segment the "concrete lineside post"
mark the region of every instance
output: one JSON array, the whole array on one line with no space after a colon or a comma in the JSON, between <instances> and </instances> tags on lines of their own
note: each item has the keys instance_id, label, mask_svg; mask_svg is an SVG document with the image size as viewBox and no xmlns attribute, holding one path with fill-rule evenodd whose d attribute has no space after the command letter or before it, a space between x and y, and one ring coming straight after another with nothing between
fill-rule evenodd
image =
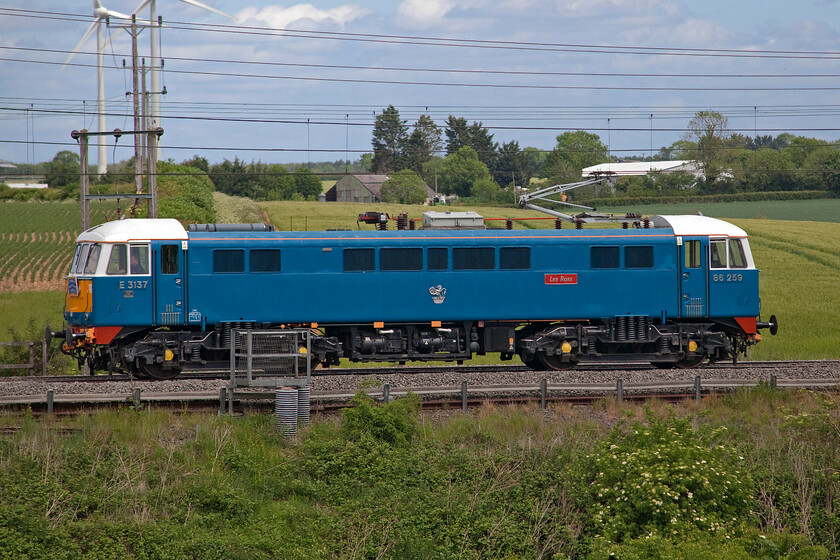
<instances>
[{"instance_id":1,"label":"concrete lineside post","mask_svg":"<svg viewBox=\"0 0 840 560\"><path fill-rule=\"evenodd\" d=\"M46 397L47 410L47 414L52 415L54 410L54 389L48 389Z\"/></svg>"},{"instance_id":2,"label":"concrete lineside post","mask_svg":"<svg viewBox=\"0 0 840 560\"><path fill-rule=\"evenodd\" d=\"M623 379L619 378L616 382L617 399L619 403L623 401Z\"/></svg>"},{"instance_id":3,"label":"concrete lineside post","mask_svg":"<svg viewBox=\"0 0 840 560\"><path fill-rule=\"evenodd\" d=\"M133 389L133 398L134 406L139 408L141 404L141 390L138 386Z\"/></svg>"},{"instance_id":4,"label":"concrete lineside post","mask_svg":"<svg viewBox=\"0 0 840 560\"><path fill-rule=\"evenodd\" d=\"M224 415L226 410L227 391L225 387L221 387L219 391L219 415Z\"/></svg>"},{"instance_id":5,"label":"concrete lineside post","mask_svg":"<svg viewBox=\"0 0 840 560\"><path fill-rule=\"evenodd\" d=\"M390 384L386 382L383 386L383 402L387 404L390 400Z\"/></svg>"},{"instance_id":6,"label":"concrete lineside post","mask_svg":"<svg viewBox=\"0 0 840 560\"><path fill-rule=\"evenodd\" d=\"M461 386L462 410L462 412L467 412L468 406L467 396L468 394L467 385L467 381L462 381Z\"/></svg>"},{"instance_id":7,"label":"concrete lineside post","mask_svg":"<svg viewBox=\"0 0 840 560\"><path fill-rule=\"evenodd\" d=\"M695 384L694 382L695 390L695 401L700 403L701 399L701 378L699 375L695 377Z\"/></svg>"},{"instance_id":8,"label":"concrete lineside post","mask_svg":"<svg viewBox=\"0 0 840 560\"><path fill-rule=\"evenodd\" d=\"M543 378L540 383L540 410L546 410L547 392L547 379Z\"/></svg>"}]
</instances>

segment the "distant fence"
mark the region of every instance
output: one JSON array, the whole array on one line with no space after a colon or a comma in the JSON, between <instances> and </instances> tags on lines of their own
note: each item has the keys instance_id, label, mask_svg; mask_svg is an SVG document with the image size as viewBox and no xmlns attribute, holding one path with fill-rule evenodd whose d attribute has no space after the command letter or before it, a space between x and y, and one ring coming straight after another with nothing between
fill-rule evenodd
<instances>
[{"instance_id":1,"label":"distant fence","mask_svg":"<svg viewBox=\"0 0 840 560\"><path fill-rule=\"evenodd\" d=\"M14 341L10 342L0 342L0 347L29 347L29 358L28 363L20 364L6 364L0 363L0 370L13 369L29 369L31 375L35 375L35 371L37 367L35 359L36 346L41 345L41 375L46 376L47 370L47 354L48 346L46 341L35 342L33 341L27 341L17 342Z\"/></svg>"}]
</instances>

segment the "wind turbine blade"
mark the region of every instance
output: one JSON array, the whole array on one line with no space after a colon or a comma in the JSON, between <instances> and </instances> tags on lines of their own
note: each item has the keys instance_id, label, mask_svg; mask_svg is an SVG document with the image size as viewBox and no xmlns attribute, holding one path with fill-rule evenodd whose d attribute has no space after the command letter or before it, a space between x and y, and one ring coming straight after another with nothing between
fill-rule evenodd
<instances>
[{"instance_id":1,"label":"wind turbine blade","mask_svg":"<svg viewBox=\"0 0 840 560\"><path fill-rule=\"evenodd\" d=\"M65 62L62 66L62 70L66 66L92 34L98 24L100 24L101 20L100 18L96 18L82 38L79 42L74 48L69 56Z\"/></svg>"},{"instance_id":2,"label":"wind turbine blade","mask_svg":"<svg viewBox=\"0 0 840 560\"><path fill-rule=\"evenodd\" d=\"M137 14L145 8L151 3L151 0L144 0L133 12L133 14Z\"/></svg>"},{"instance_id":3,"label":"wind turbine blade","mask_svg":"<svg viewBox=\"0 0 840 560\"><path fill-rule=\"evenodd\" d=\"M108 9L105 10L107 16L116 18L129 20L131 19L131 15L126 14Z\"/></svg>"},{"instance_id":4,"label":"wind turbine blade","mask_svg":"<svg viewBox=\"0 0 840 560\"><path fill-rule=\"evenodd\" d=\"M235 21L239 21L236 18L230 15L195 0L181 0L181 1L206 10L216 13L229 18Z\"/></svg>"}]
</instances>

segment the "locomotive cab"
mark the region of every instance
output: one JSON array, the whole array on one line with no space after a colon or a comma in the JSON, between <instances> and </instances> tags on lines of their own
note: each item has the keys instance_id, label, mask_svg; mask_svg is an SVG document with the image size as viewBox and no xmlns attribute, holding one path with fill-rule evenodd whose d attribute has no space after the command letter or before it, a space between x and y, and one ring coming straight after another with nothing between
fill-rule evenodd
<instances>
[{"instance_id":1,"label":"locomotive cab","mask_svg":"<svg viewBox=\"0 0 840 560\"><path fill-rule=\"evenodd\" d=\"M76 357L80 361L112 363L112 357L103 355L103 347L120 337L128 337L161 325L179 324L182 318L184 276L182 252L186 249L186 232L177 220L147 220L136 219L111 222L96 226L80 234L70 269L66 277L65 306L64 314L68 329L62 350Z\"/></svg>"}]
</instances>

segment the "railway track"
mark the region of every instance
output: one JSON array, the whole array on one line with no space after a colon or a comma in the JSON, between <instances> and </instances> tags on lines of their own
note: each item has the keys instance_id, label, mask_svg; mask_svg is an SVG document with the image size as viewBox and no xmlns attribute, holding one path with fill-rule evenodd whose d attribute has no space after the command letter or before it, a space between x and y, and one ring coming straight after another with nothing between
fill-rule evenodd
<instances>
[{"instance_id":1,"label":"railway track","mask_svg":"<svg viewBox=\"0 0 840 560\"><path fill-rule=\"evenodd\" d=\"M432 375L443 372L460 373L464 375L482 373L536 373L524 365L496 365L446 365L424 366L396 366L340 368L320 368L312 371L312 377L375 375L408 375L415 374ZM826 364L827 360L803 360L799 361L751 361L734 364L726 362L706 364L701 367L685 371L708 372L721 370L756 369L777 370L783 368L800 368L815 364ZM122 374L85 375L79 374L59 376L29 376L27 378L53 384L74 382L97 383L128 381L155 381ZM624 362L591 363L581 362L572 372L637 371L642 370L661 371L647 362L632 363ZM226 380L230 378L230 370L210 370L196 371L185 370L175 380ZM23 379L23 375L14 377L0 377L0 394L2 394L2 383ZM256 372L255 377L267 377Z\"/></svg>"},{"instance_id":2,"label":"railway track","mask_svg":"<svg viewBox=\"0 0 840 560\"><path fill-rule=\"evenodd\" d=\"M510 403L563 401L575 403L585 403L606 397L630 400L657 398L672 400L703 397L761 384L784 388L802 388L834 391L840 384L840 361L808 361L804 362L746 362L736 366L719 364L695 370L663 370L643 368L612 370L587 366L573 372L534 372L520 366L475 366L326 370L312 379L311 398L313 411L327 411L343 407L362 386L374 399L389 400L411 392L420 396L426 408L465 408L487 402ZM93 377L71 376L58 378L17 378L0 383L0 410L24 406L35 412L76 412L99 407L130 405L164 407L180 410L199 409L225 411L234 401L240 409L270 409L273 405L274 387L229 390L227 378L219 377L163 381L133 380L125 376L99 376Z\"/></svg>"}]
</instances>

